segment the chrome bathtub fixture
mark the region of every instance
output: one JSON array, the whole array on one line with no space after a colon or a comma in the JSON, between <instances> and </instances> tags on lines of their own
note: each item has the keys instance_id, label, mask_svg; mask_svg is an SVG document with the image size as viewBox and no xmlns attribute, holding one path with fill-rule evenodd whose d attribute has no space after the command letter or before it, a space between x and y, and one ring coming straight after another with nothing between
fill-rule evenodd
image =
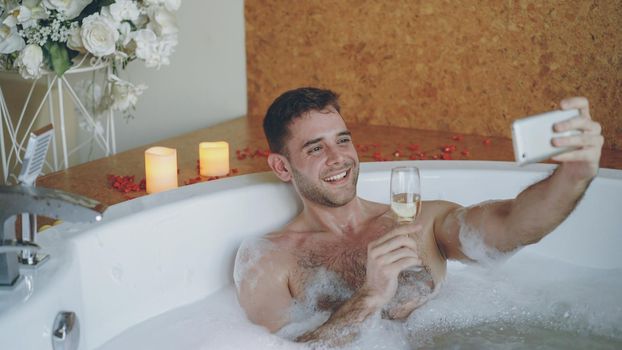
<instances>
[{"instance_id":1,"label":"chrome bathtub fixture","mask_svg":"<svg viewBox=\"0 0 622 350\"><path fill-rule=\"evenodd\" d=\"M14 225L6 224L13 216L25 213L35 215L39 215L71 222L91 222L100 221L106 206L94 200L59 190L16 185L18 186L0 186L0 286L11 286L16 282L19 276L19 270L17 262L17 252L24 248L29 251L36 249L36 245L31 242L15 241L15 232Z\"/></svg>"},{"instance_id":2,"label":"chrome bathtub fixture","mask_svg":"<svg viewBox=\"0 0 622 350\"><path fill-rule=\"evenodd\" d=\"M0 253L4 253L19 252L23 251L36 252L41 248L37 244L30 242L25 241L7 240L2 240L0 243Z\"/></svg>"},{"instance_id":3,"label":"chrome bathtub fixture","mask_svg":"<svg viewBox=\"0 0 622 350\"><path fill-rule=\"evenodd\" d=\"M23 158L21 170L17 178L19 185L28 186L34 186L37 178L41 173L44 166L46 157L50 142L53 138L54 133L52 123L31 133L28 142ZM37 216L29 213L21 213L21 227L22 241L33 243L35 242L37 230ZM22 249L18 255L18 261L24 265L35 266L45 261L48 256L39 254L34 250L30 249Z\"/></svg>"},{"instance_id":4,"label":"chrome bathtub fixture","mask_svg":"<svg viewBox=\"0 0 622 350\"><path fill-rule=\"evenodd\" d=\"M80 330L78 318L75 312L67 311L63 311L58 313L54 321L53 327L52 340L53 350L74 350L78 349L80 337Z\"/></svg>"}]
</instances>

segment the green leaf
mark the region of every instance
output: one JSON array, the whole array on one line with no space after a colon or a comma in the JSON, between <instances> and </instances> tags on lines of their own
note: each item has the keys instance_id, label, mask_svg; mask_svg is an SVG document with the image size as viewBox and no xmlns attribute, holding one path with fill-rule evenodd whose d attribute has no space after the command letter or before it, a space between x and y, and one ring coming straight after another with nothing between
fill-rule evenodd
<instances>
[{"instance_id":1,"label":"green leaf","mask_svg":"<svg viewBox=\"0 0 622 350\"><path fill-rule=\"evenodd\" d=\"M72 63L70 59L68 50L65 45L55 42L49 42L45 44L45 50L49 52L48 62L51 67L58 76L62 76L72 65Z\"/></svg>"}]
</instances>

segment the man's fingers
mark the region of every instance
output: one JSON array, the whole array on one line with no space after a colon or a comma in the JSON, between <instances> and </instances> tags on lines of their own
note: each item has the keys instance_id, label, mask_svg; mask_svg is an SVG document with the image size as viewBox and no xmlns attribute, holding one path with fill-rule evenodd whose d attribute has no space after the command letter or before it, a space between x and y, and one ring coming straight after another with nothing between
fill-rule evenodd
<instances>
[{"instance_id":1,"label":"man's fingers","mask_svg":"<svg viewBox=\"0 0 622 350\"><path fill-rule=\"evenodd\" d=\"M585 161L592 161L599 158L599 151L596 151L596 155L594 150L590 148L581 149L564 153L553 157L552 159L559 162L564 162Z\"/></svg>"},{"instance_id":2,"label":"man's fingers","mask_svg":"<svg viewBox=\"0 0 622 350\"><path fill-rule=\"evenodd\" d=\"M400 225L381 237L371 242L372 248L381 245L397 236L403 235L414 234L422 230L423 226L420 224L408 224L404 225Z\"/></svg>"},{"instance_id":3,"label":"man's fingers","mask_svg":"<svg viewBox=\"0 0 622 350\"><path fill-rule=\"evenodd\" d=\"M368 253L371 258L374 259L382 256L389 253L402 247L407 247L413 250L413 251L417 251L417 246L415 241L413 238L406 235L400 235L396 237L393 237L389 240L385 242L370 249Z\"/></svg>"},{"instance_id":4,"label":"man's fingers","mask_svg":"<svg viewBox=\"0 0 622 350\"><path fill-rule=\"evenodd\" d=\"M586 134L577 135L571 136L554 138L552 141L554 146L559 147L590 147L588 146L599 147L603 145L604 139L602 135L598 134L599 135Z\"/></svg>"},{"instance_id":5,"label":"man's fingers","mask_svg":"<svg viewBox=\"0 0 622 350\"><path fill-rule=\"evenodd\" d=\"M589 101L584 97L572 97L564 99L560 103L560 107L564 110L571 109L575 109L573 108L579 109L581 117L591 118L589 111Z\"/></svg>"},{"instance_id":6,"label":"man's fingers","mask_svg":"<svg viewBox=\"0 0 622 350\"><path fill-rule=\"evenodd\" d=\"M407 258L414 258L421 262L415 250L409 247L403 247L395 250L383 256L382 261L383 259L385 264L392 264L402 259Z\"/></svg>"},{"instance_id":7,"label":"man's fingers","mask_svg":"<svg viewBox=\"0 0 622 350\"><path fill-rule=\"evenodd\" d=\"M586 133L595 134L601 134L602 128L600 124L582 116L578 116L561 122L556 123L554 126L554 130L557 132L562 132L570 130L580 130Z\"/></svg>"},{"instance_id":8,"label":"man's fingers","mask_svg":"<svg viewBox=\"0 0 622 350\"><path fill-rule=\"evenodd\" d=\"M409 257L405 258L401 258L403 259L398 260L391 265L392 272L397 273L398 273L404 270L404 269L416 266L421 266L422 264L421 260L417 258Z\"/></svg>"}]
</instances>

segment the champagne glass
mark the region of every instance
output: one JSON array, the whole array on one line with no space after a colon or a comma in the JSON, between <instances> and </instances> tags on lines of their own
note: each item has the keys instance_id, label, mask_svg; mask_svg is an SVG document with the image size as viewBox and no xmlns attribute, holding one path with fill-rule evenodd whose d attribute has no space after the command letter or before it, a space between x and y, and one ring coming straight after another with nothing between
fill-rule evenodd
<instances>
[{"instance_id":1,"label":"champagne glass","mask_svg":"<svg viewBox=\"0 0 622 350\"><path fill-rule=\"evenodd\" d=\"M397 217L397 224L412 223L420 212L421 206L421 197L420 176L418 167L397 167L392 169L391 174L390 194L391 196L391 209Z\"/></svg>"},{"instance_id":2,"label":"champagne glass","mask_svg":"<svg viewBox=\"0 0 622 350\"><path fill-rule=\"evenodd\" d=\"M392 169L391 174L390 194L391 196L391 209L397 217L397 224L400 225L414 222L421 209L421 196L420 177L419 168L410 166L408 167L397 167ZM399 280L401 285L413 285L417 279L418 273L422 272L423 268L419 266L413 266L401 272Z\"/></svg>"}]
</instances>

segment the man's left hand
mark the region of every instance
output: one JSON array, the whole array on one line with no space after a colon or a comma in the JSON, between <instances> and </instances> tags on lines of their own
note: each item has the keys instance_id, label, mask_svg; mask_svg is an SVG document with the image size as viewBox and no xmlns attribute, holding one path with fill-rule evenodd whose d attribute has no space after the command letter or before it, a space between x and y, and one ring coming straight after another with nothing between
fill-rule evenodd
<instances>
[{"instance_id":1,"label":"man's left hand","mask_svg":"<svg viewBox=\"0 0 622 350\"><path fill-rule=\"evenodd\" d=\"M552 159L564 163L571 163L573 169L579 178L590 179L594 177L598 172L601 150L604 142L601 125L591 119L588 100L584 97L573 97L562 100L560 105L563 110L572 109L579 109L580 115L566 121L556 123L554 127L556 132L562 132L570 130L578 130L583 133L573 136L553 138L553 145L560 147L576 147L576 149L553 157Z\"/></svg>"}]
</instances>

